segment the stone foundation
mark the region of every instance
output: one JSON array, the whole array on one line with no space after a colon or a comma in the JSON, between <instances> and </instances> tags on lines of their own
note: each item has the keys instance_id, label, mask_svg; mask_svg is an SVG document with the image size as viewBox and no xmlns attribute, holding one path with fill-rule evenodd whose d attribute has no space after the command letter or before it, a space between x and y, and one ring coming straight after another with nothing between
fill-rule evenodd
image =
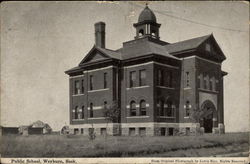
<instances>
[{"instance_id":1,"label":"stone foundation","mask_svg":"<svg viewBox=\"0 0 250 164\"><path fill-rule=\"evenodd\" d=\"M88 136L90 128L93 128L96 135L105 135L103 134L111 135L116 136L114 135L131 136L137 136L141 135L146 136L170 136L191 135L200 135L204 134L204 127L200 127L200 123L161 123L147 122L145 123L126 123L120 124L116 123L102 124L95 124L71 125L70 128L70 134L75 134ZM213 134L224 134L225 132L225 128L223 124L219 124L218 127L213 127Z\"/></svg>"}]
</instances>

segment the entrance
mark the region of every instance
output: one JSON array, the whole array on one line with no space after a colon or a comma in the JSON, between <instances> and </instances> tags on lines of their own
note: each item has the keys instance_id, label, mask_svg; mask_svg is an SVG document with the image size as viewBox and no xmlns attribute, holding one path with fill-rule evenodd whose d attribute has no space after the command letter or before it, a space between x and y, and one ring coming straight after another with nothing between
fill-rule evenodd
<instances>
[{"instance_id":1,"label":"entrance","mask_svg":"<svg viewBox=\"0 0 250 164\"><path fill-rule=\"evenodd\" d=\"M207 133L212 133L212 131L213 125L212 127L213 123L212 118L204 118L204 132Z\"/></svg>"},{"instance_id":2,"label":"entrance","mask_svg":"<svg viewBox=\"0 0 250 164\"><path fill-rule=\"evenodd\" d=\"M201 107L202 110L202 114L200 118L203 121L199 122L201 123L201 127L204 127L204 132L207 133L212 133L213 125L213 118L216 118L217 116L217 114L215 106L211 101L208 100L204 102Z\"/></svg>"}]
</instances>

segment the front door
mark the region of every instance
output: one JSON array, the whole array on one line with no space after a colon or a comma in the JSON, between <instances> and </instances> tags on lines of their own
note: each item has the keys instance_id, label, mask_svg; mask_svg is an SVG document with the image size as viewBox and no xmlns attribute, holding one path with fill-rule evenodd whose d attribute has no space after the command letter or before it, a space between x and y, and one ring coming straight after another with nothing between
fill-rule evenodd
<instances>
[{"instance_id":1,"label":"front door","mask_svg":"<svg viewBox=\"0 0 250 164\"><path fill-rule=\"evenodd\" d=\"M204 120L204 132L207 133L212 133L212 131L213 123L212 118L203 118Z\"/></svg>"}]
</instances>

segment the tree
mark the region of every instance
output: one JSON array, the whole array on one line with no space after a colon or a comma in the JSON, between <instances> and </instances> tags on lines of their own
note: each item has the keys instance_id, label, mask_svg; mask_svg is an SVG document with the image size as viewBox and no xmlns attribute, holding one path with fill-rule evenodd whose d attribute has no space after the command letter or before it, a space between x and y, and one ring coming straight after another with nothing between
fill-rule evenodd
<instances>
[{"instance_id":1,"label":"tree","mask_svg":"<svg viewBox=\"0 0 250 164\"><path fill-rule=\"evenodd\" d=\"M117 101L113 101L110 105L104 106L103 115L104 113L105 120L107 121L106 130L108 125L109 122L114 123L118 123L120 120L120 115L121 111L118 105L118 102Z\"/></svg>"}]
</instances>

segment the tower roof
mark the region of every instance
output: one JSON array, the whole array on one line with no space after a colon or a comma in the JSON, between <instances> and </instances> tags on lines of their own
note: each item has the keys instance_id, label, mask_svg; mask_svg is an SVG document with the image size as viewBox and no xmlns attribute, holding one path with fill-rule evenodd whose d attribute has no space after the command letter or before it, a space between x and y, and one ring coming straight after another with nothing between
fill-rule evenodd
<instances>
[{"instance_id":1,"label":"tower roof","mask_svg":"<svg viewBox=\"0 0 250 164\"><path fill-rule=\"evenodd\" d=\"M138 19L138 23L147 22L152 22L156 23L156 17L152 10L146 5L146 6L142 12L140 14Z\"/></svg>"}]
</instances>

